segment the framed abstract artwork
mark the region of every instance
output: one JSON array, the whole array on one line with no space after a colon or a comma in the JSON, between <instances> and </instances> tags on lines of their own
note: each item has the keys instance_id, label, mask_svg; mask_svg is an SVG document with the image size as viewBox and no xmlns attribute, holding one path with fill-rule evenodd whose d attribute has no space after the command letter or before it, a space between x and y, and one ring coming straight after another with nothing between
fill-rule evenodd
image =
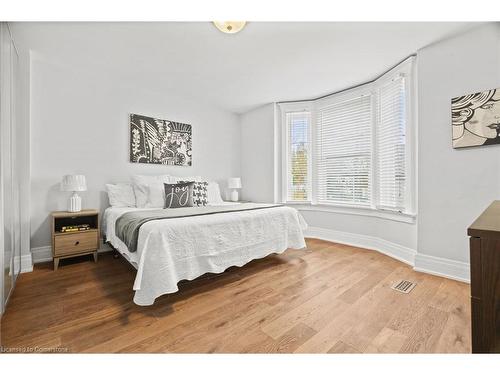
<instances>
[{"instance_id":1,"label":"framed abstract artwork","mask_svg":"<svg viewBox=\"0 0 500 375\"><path fill-rule=\"evenodd\" d=\"M452 140L453 148L458 148L496 144L500 144L500 89L495 89L457 97L451 100L452 124Z\"/></svg>"},{"instance_id":2,"label":"framed abstract artwork","mask_svg":"<svg viewBox=\"0 0 500 375\"><path fill-rule=\"evenodd\" d=\"M130 161L136 163L160 164L176 166L192 166L192 125L154 118L135 114L130 114Z\"/></svg>"}]
</instances>

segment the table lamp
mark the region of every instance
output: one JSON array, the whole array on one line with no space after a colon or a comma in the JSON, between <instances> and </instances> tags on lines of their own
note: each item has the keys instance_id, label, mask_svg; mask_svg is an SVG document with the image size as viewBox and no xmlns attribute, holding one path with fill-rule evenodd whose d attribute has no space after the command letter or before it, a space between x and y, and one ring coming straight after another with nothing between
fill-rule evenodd
<instances>
[{"instance_id":1,"label":"table lamp","mask_svg":"<svg viewBox=\"0 0 500 375\"><path fill-rule=\"evenodd\" d=\"M230 197L231 201L235 202L238 201L238 190L236 190L242 188L241 183L241 178L239 177L232 177L228 179L228 188L232 190L231 193Z\"/></svg>"},{"instance_id":2,"label":"table lamp","mask_svg":"<svg viewBox=\"0 0 500 375\"><path fill-rule=\"evenodd\" d=\"M68 204L68 212L77 212L81 211L81 197L76 192L87 190L86 180L84 175L64 175L61 184L61 191L68 191L73 192Z\"/></svg>"}]
</instances>

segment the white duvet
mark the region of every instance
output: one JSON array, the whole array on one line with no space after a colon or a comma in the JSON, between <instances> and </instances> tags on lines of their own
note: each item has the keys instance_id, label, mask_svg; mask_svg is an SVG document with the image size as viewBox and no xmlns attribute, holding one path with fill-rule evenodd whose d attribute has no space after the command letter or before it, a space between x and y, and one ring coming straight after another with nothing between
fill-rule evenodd
<instances>
[{"instance_id":1,"label":"white duvet","mask_svg":"<svg viewBox=\"0 0 500 375\"><path fill-rule=\"evenodd\" d=\"M192 280L208 272L219 273L232 266L242 266L252 260L262 258L273 253L283 253L287 248L301 249L306 247L303 231L308 226L298 211L293 208L284 206L274 208L171 219L154 220L143 224L139 233L137 251L133 253L129 252L125 244L115 236L115 222L121 214L134 210L145 210L144 208L112 207L106 209L104 216L104 228L107 240L138 270L133 287L135 291L134 302L139 305L152 305L156 298L164 294L177 292L178 288L177 283L182 280Z\"/></svg>"}]
</instances>

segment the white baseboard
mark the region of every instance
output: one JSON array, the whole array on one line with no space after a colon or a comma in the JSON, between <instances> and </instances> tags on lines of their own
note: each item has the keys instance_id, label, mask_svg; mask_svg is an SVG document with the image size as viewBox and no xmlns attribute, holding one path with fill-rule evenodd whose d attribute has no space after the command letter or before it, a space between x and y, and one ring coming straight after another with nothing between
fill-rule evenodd
<instances>
[{"instance_id":1,"label":"white baseboard","mask_svg":"<svg viewBox=\"0 0 500 375\"><path fill-rule=\"evenodd\" d=\"M31 253L29 254L23 255L19 257L18 256L14 257L14 268L15 270L19 269L19 265L20 267L20 271L21 273L32 272L33 270L32 255Z\"/></svg>"},{"instance_id":2,"label":"white baseboard","mask_svg":"<svg viewBox=\"0 0 500 375\"><path fill-rule=\"evenodd\" d=\"M453 260L431 256L419 253L413 249L376 237L316 227L309 227L304 233L306 237L315 238L338 243L375 250L386 255L412 266L416 271L427 273L452 279L464 282L470 282L469 264Z\"/></svg>"},{"instance_id":3,"label":"white baseboard","mask_svg":"<svg viewBox=\"0 0 500 375\"><path fill-rule=\"evenodd\" d=\"M322 239L327 241L345 244L353 246L376 250L377 251L413 266L416 252L412 249L375 237L370 236L338 231L316 227L309 227L305 232L306 237Z\"/></svg>"},{"instance_id":4,"label":"white baseboard","mask_svg":"<svg viewBox=\"0 0 500 375\"><path fill-rule=\"evenodd\" d=\"M51 246L46 246L42 247L32 248L31 250L33 261L34 264L38 263L49 262L47 261L52 261L52 250Z\"/></svg>"},{"instance_id":5,"label":"white baseboard","mask_svg":"<svg viewBox=\"0 0 500 375\"><path fill-rule=\"evenodd\" d=\"M52 261L53 259L52 254L52 250L51 246L44 246L42 247L32 248L31 251L32 255L33 263L34 264ZM105 243L106 244L101 244L100 249L99 247L98 253L102 253L111 251L113 250L109 245Z\"/></svg>"},{"instance_id":6,"label":"white baseboard","mask_svg":"<svg viewBox=\"0 0 500 375\"><path fill-rule=\"evenodd\" d=\"M21 273L30 272L34 271L33 270L33 268L32 253L21 256Z\"/></svg>"},{"instance_id":7,"label":"white baseboard","mask_svg":"<svg viewBox=\"0 0 500 375\"><path fill-rule=\"evenodd\" d=\"M468 283L470 283L470 267L469 263L462 262L443 258L436 257L420 253L418 253L415 260L414 270L423 272L456 280Z\"/></svg>"}]
</instances>

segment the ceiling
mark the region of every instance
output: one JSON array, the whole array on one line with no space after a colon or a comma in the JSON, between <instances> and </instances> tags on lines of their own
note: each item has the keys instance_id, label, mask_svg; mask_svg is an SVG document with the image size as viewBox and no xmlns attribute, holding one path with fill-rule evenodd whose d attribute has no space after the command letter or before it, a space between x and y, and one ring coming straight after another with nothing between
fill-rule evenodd
<instances>
[{"instance_id":1,"label":"ceiling","mask_svg":"<svg viewBox=\"0 0 500 375\"><path fill-rule=\"evenodd\" d=\"M167 22L163 23L15 23L11 25L17 43L52 61L73 66L93 67L126 77L130 81L158 90L176 90L195 99L207 101L220 108L236 113L242 113L269 102L312 98L343 89L372 79L420 48L476 26L472 23L401 23L333 22L329 23L311 22L250 22L242 32L233 35L223 34L209 22Z\"/></svg>"}]
</instances>

